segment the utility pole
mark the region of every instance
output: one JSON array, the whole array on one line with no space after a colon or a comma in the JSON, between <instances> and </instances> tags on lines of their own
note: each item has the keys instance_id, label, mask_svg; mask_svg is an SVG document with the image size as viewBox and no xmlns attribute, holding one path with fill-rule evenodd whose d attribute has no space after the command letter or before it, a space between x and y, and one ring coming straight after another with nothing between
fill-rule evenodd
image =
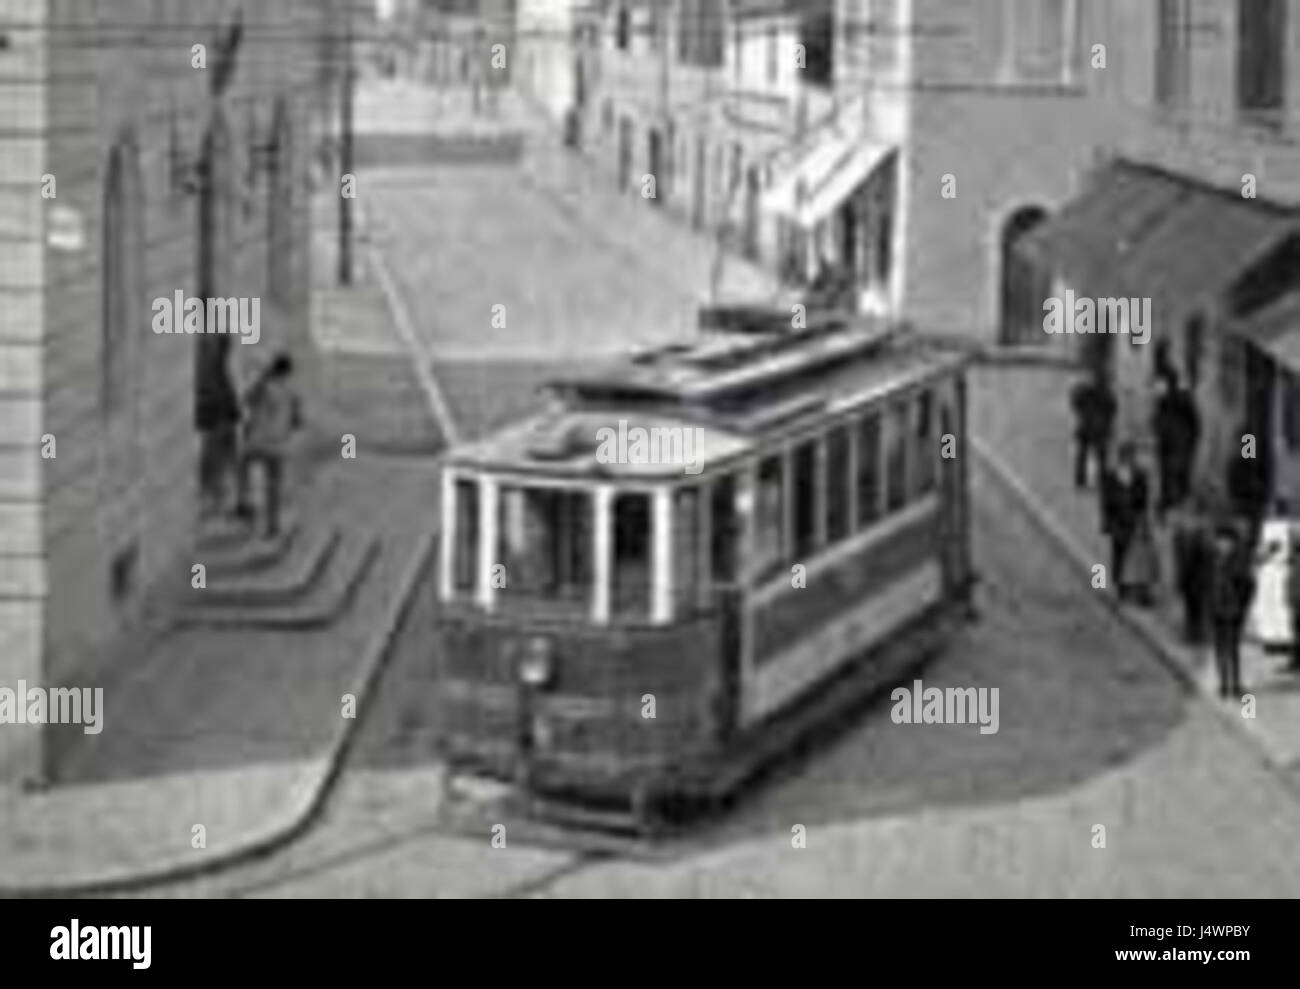
<instances>
[{"instance_id":1,"label":"utility pole","mask_svg":"<svg viewBox=\"0 0 1300 989\"><path fill-rule=\"evenodd\" d=\"M355 82L352 0L343 0L345 7L345 41L341 114L341 170L344 175L353 175L354 147L353 107ZM352 284L353 208L351 197L340 194L338 262L338 283L346 286ZM354 185L349 191L355 193Z\"/></svg>"}]
</instances>

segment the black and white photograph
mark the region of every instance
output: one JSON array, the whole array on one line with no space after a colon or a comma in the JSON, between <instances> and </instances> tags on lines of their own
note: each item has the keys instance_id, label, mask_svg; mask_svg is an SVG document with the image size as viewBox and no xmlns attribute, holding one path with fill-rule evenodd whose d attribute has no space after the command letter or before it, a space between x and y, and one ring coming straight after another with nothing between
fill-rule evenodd
<instances>
[{"instance_id":1,"label":"black and white photograph","mask_svg":"<svg viewBox=\"0 0 1300 989\"><path fill-rule=\"evenodd\" d=\"M63 902L41 957L149 966L149 939L96 927L74 904L200 900L502 899L1171 901L1125 914L1091 945L1105 959L1251 963L1251 915L1195 903L1300 897L1300 3L1293 0L0 0L0 898Z\"/></svg>"}]
</instances>

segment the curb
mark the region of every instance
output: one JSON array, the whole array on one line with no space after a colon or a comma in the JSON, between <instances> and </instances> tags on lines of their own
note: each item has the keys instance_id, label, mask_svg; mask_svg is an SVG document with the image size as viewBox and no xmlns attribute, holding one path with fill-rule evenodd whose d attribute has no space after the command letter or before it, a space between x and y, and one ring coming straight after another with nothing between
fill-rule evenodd
<instances>
[{"instance_id":1,"label":"curb","mask_svg":"<svg viewBox=\"0 0 1300 989\"><path fill-rule=\"evenodd\" d=\"M216 853L196 862L170 862L122 875L36 885L0 887L0 898L63 897L120 892L210 875L253 860L279 850L307 832L318 819L336 783L364 717L364 713L380 675L391 654L391 646L414 601L414 592L432 557L438 536L430 529L422 535L418 546L402 572L397 591L378 631L368 641L366 656L350 689L358 700L358 717L342 721L326 755L312 761L321 763L318 775L296 807L227 851Z\"/></svg>"},{"instance_id":2,"label":"curb","mask_svg":"<svg viewBox=\"0 0 1300 989\"><path fill-rule=\"evenodd\" d=\"M1292 763L1279 757L1264 738L1242 726L1243 719L1224 709L1202 691L1196 673L1186 661L1183 649L1171 642L1168 634L1158 620L1122 606L1115 594L1103 593L1102 600L1120 623L1144 643L1188 695L1257 750L1267 764L1290 785L1300 791L1300 782L1289 775ZM975 459L1002 487L1012 495L1039 530L1078 568L1082 583L1091 588L1087 575L1095 561L1051 514L1038 496L982 441L971 435L970 440Z\"/></svg>"}]
</instances>

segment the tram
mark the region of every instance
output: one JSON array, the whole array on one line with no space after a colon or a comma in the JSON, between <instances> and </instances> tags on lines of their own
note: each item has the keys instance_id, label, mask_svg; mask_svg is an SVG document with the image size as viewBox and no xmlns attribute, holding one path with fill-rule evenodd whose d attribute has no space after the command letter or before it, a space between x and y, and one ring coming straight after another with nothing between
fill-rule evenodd
<instances>
[{"instance_id":1,"label":"tram","mask_svg":"<svg viewBox=\"0 0 1300 989\"><path fill-rule=\"evenodd\" d=\"M436 726L439 748L453 773L505 780L531 802L581 816L621 815L647 829L730 797L743 782L819 725L912 672L967 617L972 580L965 429L965 355L899 323L833 312L808 315L805 327L792 328L791 311L720 307L701 311L701 331L690 341L628 355L593 373L575 373L548 383L549 407L523 421L449 451L442 473L436 650Z\"/></svg>"}]
</instances>

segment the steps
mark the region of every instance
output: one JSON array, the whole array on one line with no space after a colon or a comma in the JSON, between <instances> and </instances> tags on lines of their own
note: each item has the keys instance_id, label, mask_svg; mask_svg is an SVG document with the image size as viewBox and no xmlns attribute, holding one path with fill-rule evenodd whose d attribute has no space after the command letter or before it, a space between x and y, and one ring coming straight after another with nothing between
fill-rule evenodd
<instances>
[{"instance_id":1,"label":"steps","mask_svg":"<svg viewBox=\"0 0 1300 989\"><path fill-rule=\"evenodd\" d=\"M258 539L243 524L223 521L207 523L196 542L193 561L206 567L206 587L193 588L188 571L182 589L172 596L167 617L171 627L215 627L261 629L303 629L327 626L346 611L356 591L381 552L377 536L347 531L332 523L289 523L276 540Z\"/></svg>"}]
</instances>

